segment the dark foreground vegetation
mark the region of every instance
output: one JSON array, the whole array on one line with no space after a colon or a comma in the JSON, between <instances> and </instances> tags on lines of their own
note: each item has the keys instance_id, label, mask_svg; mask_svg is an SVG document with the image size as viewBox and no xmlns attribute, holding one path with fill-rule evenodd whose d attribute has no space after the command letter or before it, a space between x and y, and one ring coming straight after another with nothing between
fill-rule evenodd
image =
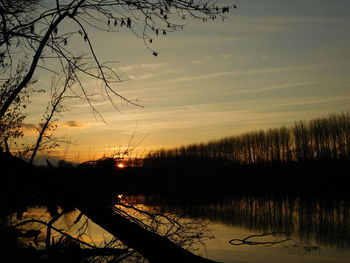
<instances>
[{"instance_id":1,"label":"dark foreground vegetation","mask_svg":"<svg viewBox=\"0 0 350 263\"><path fill-rule=\"evenodd\" d=\"M347 183L348 177L349 161L333 161L331 162L293 163L274 165L237 166L234 168L227 167L215 168L174 168L170 169L162 168L130 168L120 172L120 177L113 179L118 181L117 185L124 185L121 189L122 193L127 194L143 194L148 195L157 194L169 196L173 199L177 199L181 197L194 197L198 195L235 194L235 195L248 194L264 194L278 196L290 195L291 196L307 196L311 198L326 198L349 199L349 187Z\"/></svg>"},{"instance_id":2,"label":"dark foreground vegetation","mask_svg":"<svg viewBox=\"0 0 350 263\"><path fill-rule=\"evenodd\" d=\"M8 153L1 153L0 158L3 171L2 178L4 182L0 194L0 244L6 251L0 254L0 262L21 262L25 260L33 262L121 262L137 253L152 262L182 262L209 263L214 261L196 255L185 249L201 236L195 233L200 230L187 223L186 227L176 219L163 215L141 210L131 204L123 203L117 195L130 186L129 182L122 184L121 173L116 171L114 159L109 158L84 164L80 166L42 167L37 167L30 165ZM82 220L82 216L98 225L115 237L111 242L104 243L102 247L87 243L79 236L70 235L69 229L62 229L54 225L65 215L77 210L81 213L74 219L74 225ZM29 218L26 213L30 207L45 207L48 212L48 220L37 219L36 216ZM148 223L141 221L132 213L136 212L147 218ZM142 261L126 261L130 262L144 262ZM32 225L39 224L39 228Z\"/></svg>"}]
</instances>

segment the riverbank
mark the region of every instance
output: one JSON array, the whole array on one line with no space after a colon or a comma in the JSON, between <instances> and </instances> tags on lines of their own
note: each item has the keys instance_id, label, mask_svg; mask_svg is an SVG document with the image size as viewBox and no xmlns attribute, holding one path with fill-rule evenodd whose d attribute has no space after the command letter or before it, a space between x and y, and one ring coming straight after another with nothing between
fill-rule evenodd
<instances>
[{"instance_id":1,"label":"riverbank","mask_svg":"<svg viewBox=\"0 0 350 263\"><path fill-rule=\"evenodd\" d=\"M262 165L251 165L231 167L189 168L186 169L173 167L165 168L130 168L120 171L110 176L109 180L115 180L118 185L127 192L135 194L150 194L155 193L176 195L177 194L204 193L257 193L303 195L318 196L345 197L349 195L348 187L346 182L348 177L347 172L350 166L349 161L320 162L316 163L312 162Z\"/></svg>"}]
</instances>

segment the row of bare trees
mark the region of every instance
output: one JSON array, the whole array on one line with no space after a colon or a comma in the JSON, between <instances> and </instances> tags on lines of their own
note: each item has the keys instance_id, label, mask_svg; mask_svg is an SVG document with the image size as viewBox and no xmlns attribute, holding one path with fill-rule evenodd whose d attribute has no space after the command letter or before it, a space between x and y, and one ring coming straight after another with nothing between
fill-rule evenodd
<instances>
[{"instance_id":1,"label":"row of bare trees","mask_svg":"<svg viewBox=\"0 0 350 263\"><path fill-rule=\"evenodd\" d=\"M211 160L217 164L219 160L222 165L235 163L244 164L258 164L280 162L292 162L315 161L342 159L346 159L350 158L350 111L338 114L331 114L327 117L319 118L308 121L299 121L288 127L273 128L266 130L254 131L235 136L228 137L207 143L195 144L190 145L168 150L160 150L149 154L145 161L145 165L162 165L162 163L174 165L196 166L196 162L203 162L205 160L207 166Z\"/></svg>"}]
</instances>

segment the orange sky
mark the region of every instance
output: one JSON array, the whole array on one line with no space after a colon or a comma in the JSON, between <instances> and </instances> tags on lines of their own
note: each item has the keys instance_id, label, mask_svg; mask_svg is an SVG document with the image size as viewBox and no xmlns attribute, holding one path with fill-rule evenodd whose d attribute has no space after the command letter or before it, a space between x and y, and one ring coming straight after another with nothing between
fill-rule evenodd
<instances>
[{"instance_id":1,"label":"orange sky","mask_svg":"<svg viewBox=\"0 0 350 263\"><path fill-rule=\"evenodd\" d=\"M349 16L350 2L346 1L305 0L246 0L240 2L237 9L230 13L227 20L205 23L194 21L186 26L184 30L155 38L153 47L159 54L156 58L144 45L142 41L125 30L115 34L95 32L92 41L101 60L114 60L113 68L127 81L117 84L117 92L130 99L138 99L144 108L120 103L117 112L108 101L97 100L95 105L102 114L105 122L93 115L90 107L84 101L67 101L70 110L62 114L56 136L64 136L74 144L70 145L67 155L63 154L66 144L55 155L81 161L98 157L128 146L131 136L135 132L134 144L143 140L133 154L141 155L153 149L206 141L247 131L292 124L296 120L313 118L349 109L350 101L350 21ZM46 105L47 97L41 96L33 99L26 122L33 125L39 123L41 114ZM43 87L50 85L50 78L38 71L38 86ZM84 84L94 90L96 83L90 80ZM74 43L77 52L83 51L81 43ZM27 131L29 135L34 131L29 125Z\"/></svg>"}]
</instances>

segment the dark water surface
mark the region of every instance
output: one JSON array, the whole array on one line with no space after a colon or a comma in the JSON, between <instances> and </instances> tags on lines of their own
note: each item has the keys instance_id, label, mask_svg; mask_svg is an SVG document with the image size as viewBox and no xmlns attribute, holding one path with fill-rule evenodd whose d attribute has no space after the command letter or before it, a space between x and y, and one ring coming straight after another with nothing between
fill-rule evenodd
<instances>
[{"instance_id":1,"label":"dark water surface","mask_svg":"<svg viewBox=\"0 0 350 263\"><path fill-rule=\"evenodd\" d=\"M169 198L164 196L154 196L128 197L162 213L170 212L181 216L198 220L206 220L211 233L216 238L205 241L205 247L196 252L209 258L223 262L246 262L250 263L275 262L350 262L350 200L294 197L284 196L275 197L269 196L246 195L236 196L205 195L201 196L186 196ZM246 243L239 241L253 235ZM233 239L239 239L232 243L242 245L233 245L228 242ZM264 234L266 236L253 236Z\"/></svg>"}]
</instances>

